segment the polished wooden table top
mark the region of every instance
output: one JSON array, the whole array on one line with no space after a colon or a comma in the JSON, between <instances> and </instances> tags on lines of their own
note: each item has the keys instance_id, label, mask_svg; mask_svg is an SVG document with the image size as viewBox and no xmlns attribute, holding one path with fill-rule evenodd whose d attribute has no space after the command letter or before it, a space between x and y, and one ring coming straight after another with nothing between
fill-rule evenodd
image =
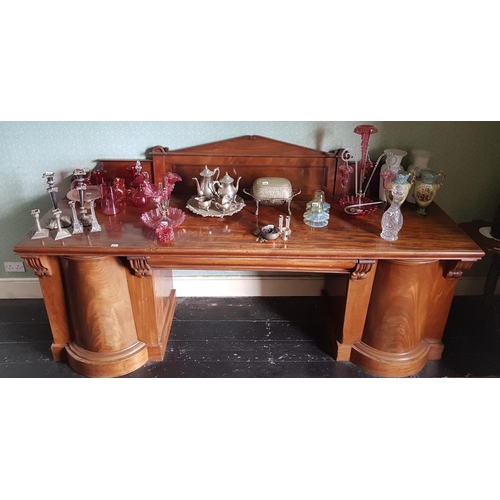
<instances>
[{"instance_id":1,"label":"polished wooden table top","mask_svg":"<svg viewBox=\"0 0 500 500\"><path fill-rule=\"evenodd\" d=\"M34 226L13 249L19 255L92 255L147 256L151 259L167 259L174 269L251 269L328 271L331 260L380 259L407 259L478 260L485 254L472 239L448 216L436 204L432 204L428 215L417 215L407 203L402 208L404 223L397 242L384 241L380 236L383 204L372 214L365 216L346 215L338 203L331 202L331 213L328 227L312 228L303 223L306 201L292 201L291 238L286 242L281 239L263 243L257 242L254 231L268 224L278 225L279 214L286 216L286 206L260 206L259 215L255 217L255 201L247 200L244 208L236 214L222 218L199 216L186 208L186 199L172 197L171 206L183 209L186 214L185 220L175 231L174 241L158 244L154 232L141 222L140 215L152 207L139 209L129 205L116 216L105 216L96 208L102 232L78 234L55 242L52 237L40 240L31 240ZM65 215L72 215L64 199L59 206ZM42 228L51 214L47 213L41 220Z\"/></svg>"}]
</instances>

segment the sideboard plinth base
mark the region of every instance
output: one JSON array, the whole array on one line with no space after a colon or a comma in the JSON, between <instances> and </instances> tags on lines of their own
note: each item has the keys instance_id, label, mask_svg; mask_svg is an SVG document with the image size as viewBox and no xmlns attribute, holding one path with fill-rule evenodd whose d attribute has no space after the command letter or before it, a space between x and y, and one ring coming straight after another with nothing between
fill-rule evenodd
<instances>
[{"instance_id":1,"label":"sideboard plinth base","mask_svg":"<svg viewBox=\"0 0 500 500\"><path fill-rule=\"evenodd\" d=\"M83 349L71 341L66 348L68 362L72 369L84 376L97 378L102 377L119 377L130 373L145 365L148 361L148 352L146 344L142 342L138 342L120 351L96 353Z\"/></svg>"},{"instance_id":2,"label":"sideboard plinth base","mask_svg":"<svg viewBox=\"0 0 500 500\"><path fill-rule=\"evenodd\" d=\"M360 342L354 345L351 354L351 362L360 368L375 375L385 377L407 377L419 372L425 366L428 359L429 345L426 341L421 341L419 345L413 350L409 352L399 353L395 353L383 352L373 348L363 342Z\"/></svg>"}]
</instances>

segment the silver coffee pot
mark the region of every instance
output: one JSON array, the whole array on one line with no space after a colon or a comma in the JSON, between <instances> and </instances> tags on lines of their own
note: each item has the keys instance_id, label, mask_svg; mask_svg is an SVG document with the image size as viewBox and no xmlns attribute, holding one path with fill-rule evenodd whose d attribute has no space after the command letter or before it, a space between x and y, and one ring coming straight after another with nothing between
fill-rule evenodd
<instances>
[{"instance_id":1,"label":"silver coffee pot","mask_svg":"<svg viewBox=\"0 0 500 500\"><path fill-rule=\"evenodd\" d=\"M234 185L234 180L227 172L219 181L217 180L213 182L213 186L214 192L219 199L224 198L231 201L235 198L238 192L239 187L239 183L241 179L241 175L237 180L236 185Z\"/></svg>"},{"instance_id":2,"label":"silver coffee pot","mask_svg":"<svg viewBox=\"0 0 500 500\"><path fill-rule=\"evenodd\" d=\"M220 173L220 171L218 167L213 170L214 171L209 170L206 164L204 170L199 174L201 178L201 184L197 178L192 178L196 182L197 188L197 193L199 197L203 197L212 198L215 196L214 185L218 178ZM217 175L214 180L214 178L217 173Z\"/></svg>"}]
</instances>

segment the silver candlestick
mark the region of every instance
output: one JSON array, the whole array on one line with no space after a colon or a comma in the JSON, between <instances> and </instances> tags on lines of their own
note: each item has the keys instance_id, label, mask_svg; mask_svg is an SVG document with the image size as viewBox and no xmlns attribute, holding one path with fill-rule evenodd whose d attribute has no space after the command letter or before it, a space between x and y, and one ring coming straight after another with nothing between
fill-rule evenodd
<instances>
[{"instance_id":1,"label":"silver candlestick","mask_svg":"<svg viewBox=\"0 0 500 500\"><path fill-rule=\"evenodd\" d=\"M42 176L42 178L45 178L49 187L50 188L54 187L54 172L45 172ZM51 194L51 199L54 206L54 209L57 209L57 200L55 196ZM48 188L46 192L49 192Z\"/></svg>"},{"instance_id":2,"label":"silver candlestick","mask_svg":"<svg viewBox=\"0 0 500 500\"><path fill-rule=\"evenodd\" d=\"M79 219L80 223L84 226L91 226L92 221L90 216L87 213L85 205L84 192L86 189L86 185L83 184L83 182L79 182L79 185L75 188L78 192L80 205L80 212Z\"/></svg>"},{"instance_id":3,"label":"silver candlestick","mask_svg":"<svg viewBox=\"0 0 500 500\"><path fill-rule=\"evenodd\" d=\"M76 210L76 201L69 201L68 203L71 208L72 212L73 228L73 234L79 234L83 233L83 227L78 218Z\"/></svg>"},{"instance_id":4,"label":"silver candlestick","mask_svg":"<svg viewBox=\"0 0 500 500\"><path fill-rule=\"evenodd\" d=\"M31 209L31 214L35 219L36 226L36 230L31 239L43 239L49 237L49 233L50 233L49 229L41 228L39 217L40 215L40 210L38 209L33 209L32 211Z\"/></svg>"},{"instance_id":5,"label":"silver candlestick","mask_svg":"<svg viewBox=\"0 0 500 500\"><path fill-rule=\"evenodd\" d=\"M62 213L60 209L56 209L52 211L56 220L57 230L57 231L54 237L54 240L58 240L72 236L71 235L71 233L66 229L62 228L61 223L61 213Z\"/></svg>"},{"instance_id":6,"label":"silver candlestick","mask_svg":"<svg viewBox=\"0 0 500 500\"><path fill-rule=\"evenodd\" d=\"M279 224L278 228L281 236L284 241L287 241L290 236L292 231L291 231L290 227L291 217L287 215L285 222L285 227L283 227L283 215L279 215Z\"/></svg>"},{"instance_id":7,"label":"silver candlestick","mask_svg":"<svg viewBox=\"0 0 500 500\"><path fill-rule=\"evenodd\" d=\"M42 176L42 178L46 178L48 186L47 191L49 195L53 206L53 210L57 210L58 206L56 194L58 192L58 188L54 186L54 172L45 172ZM67 227L71 226L71 219L67 216L60 216L60 222L62 227ZM54 216L47 222L46 227L50 229L57 229L57 223Z\"/></svg>"},{"instance_id":8,"label":"silver candlestick","mask_svg":"<svg viewBox=\"0 0 500 500\"><path fill-rule=\"evenodd\" d=\"M99 232L101 231L101 227L98 222L95 213L95 201L90 199L89 203L91 212L91 216L92 222L90 232Z\"/></svg>"}]
</instances>

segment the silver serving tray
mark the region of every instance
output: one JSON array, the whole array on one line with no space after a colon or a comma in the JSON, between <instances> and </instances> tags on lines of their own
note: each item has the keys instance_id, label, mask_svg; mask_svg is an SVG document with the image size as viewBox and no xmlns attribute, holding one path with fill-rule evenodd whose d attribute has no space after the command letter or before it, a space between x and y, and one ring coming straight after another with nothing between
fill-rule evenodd
<instances>
[{"instance_id":1,"label":"silver serving tray","mask_svg":"<svg viewBox=\"0 0 500 500\"><path fill-rule=\"evenodd\" d=\"M197 197L193 197L189 199L187 203L186 208L198 215L205 217L219 217L230 216L242 210L246 205L243 199L238 196L236 196L234 201L227 210L223 211L217 208L215 201L213 201L209 209L207 210L199 208L198 204Z\"/></svg>"}]
</instances>

